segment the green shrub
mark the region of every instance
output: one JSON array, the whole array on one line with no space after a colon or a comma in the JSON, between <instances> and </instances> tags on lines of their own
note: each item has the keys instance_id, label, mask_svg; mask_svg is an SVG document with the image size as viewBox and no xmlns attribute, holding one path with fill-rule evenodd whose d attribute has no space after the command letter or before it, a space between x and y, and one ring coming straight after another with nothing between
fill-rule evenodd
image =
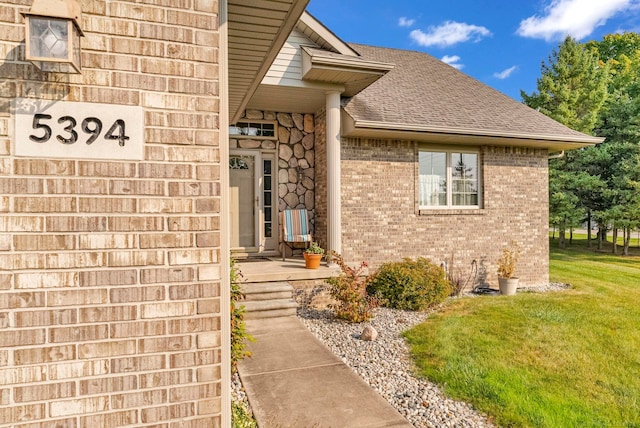
<instances>
[{"instance_id":1,"label":"green shrub","mask_svg":"<svg viewBox=\"0 0 640 428\"><path fill-rule=\"evenodd\" d=\"M330 285L329 294L337 302L329 307L334 310L336 317L353 323L367 321L373 317L373 309L379 306L379 300L367 294L367 285L369 284L371 277L362 274L367 265L364 261L356 270L346 265L341 255L332 252L330 256L338 264L341 269L341 276L328 278L326 282Z\"/></svg>"},{"instance_id":2,"label":"green shrub","mask_svg":"<svg viewBox=\"0 0 640 428\"><path fill-rule=\"evenodd\" d=\"M241 402L232 401L232 428L257 428L257 424L255 420L249 412Z\"/></svg>"},{"instance_id":3,"label":"green shrub","mask_svg":"<svg viewBox=\"0 0 640 428\"><path fill-rule=\"evenodd\" d=\"M413 260L406 258L401 262L391 262L383 264L374 275L367 289L368 293L384 301L386 307L405 310L423 310L440 303L451 293L450 284L443 269L424 258Z\"/></svg>"},{"instance_id":4,"label":"green shrub","mask_svg":"<svg viewBox=\"0 0 640 428\"><path fill-rule=\"evenodd\" d=\"M245 348L246 344L246 340L253 341L253 337L246 333L244 317L245 307L238 303L245 297L241 291L240 282L241 274L236 265L236 259L230 258L230 275L231 297L231 368L234 373L237 369L237 365L240 360L251 355Z\"/></svg>"}]
</instances>

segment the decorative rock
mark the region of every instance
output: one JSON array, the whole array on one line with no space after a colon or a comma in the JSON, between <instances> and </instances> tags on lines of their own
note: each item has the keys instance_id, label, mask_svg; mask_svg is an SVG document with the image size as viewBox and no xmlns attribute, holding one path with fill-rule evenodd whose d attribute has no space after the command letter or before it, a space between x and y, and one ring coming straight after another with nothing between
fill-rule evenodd
<instances>
[{"instance_id":1,"label":"decorative rock","mask_svg":"<svg viewBox=\"0 0 640 428\"><path fill-rule=\"evenodd\" d=\"M305 159L300 159L299 161L298 159L298 164L301 168L306 169L310 167L310 166L307 160Z\"/></svg>"},{"instance_id":2,"label":"decorative rock","mask_svg":"<svg viewBox=\"0 0 640 428\"><path fill-rule=\"evenodd\" d=\"M277 117L278 122L282 127L291 128L293 127L293 121L291 115L287 113L277 113L276 117Z\"/></svg>"},{"instance_id":3,"label":"decorative rock","mask_svg":"<svg viewBox=\"0 0 640 428\"><path fill-rule=\"evenodd\" d=\"M295 208L299 204L299 199L297 195L293 193L290 193L285 196L284 201L287 207Z\"/></svg>"},{"instance_id":4,"label":"decorative rock","mask_svg":"<svg viewBox=\"0 0 640 428\"><path fill-rule=\"evenodd\" d=\"M310 190L314 189L314 181L310 178L306 176L305 176L302 181L301 183L306 189Z\"/></svg>"},{"instance_id":5,"label":"decorative rock","mask_svg":"<svg viewBox=\"0 0 640 428\"><path fill-rule=\"evenodd\" d=\"M301 159L303 159L305 154L305 151L303 146L301 145L303 144L295 144L293 147L293 152L296 158Z\"/></svg>"},{"instance_id":6,"label":"decorative rock","mask_svg":"<svg viewBox=\"0 0 640 428\"><path fill-rule=\"evenodd\" d=\"M284 160L284 161L288 162L289 160L293 155L293 151L291 147L287 145L281 144L279 148L279 158Z\"/></svg>"},{"instance_id":7,"label":"decorative rock","mask_svg":"<svg viewBox=\"0 0 640 428\"><path fill-rule=\"evenodd\" d=\"M275 112L270 111L266 111L264 112L263 112L265 121L266 120L276 120L276 116Z\"/></svg>"},{"instance_id":8,"label":"decorative rock","mask_svg":"<svg viewBox=\"0 0 640 428\"><path fill-rule=\"evenodd\" d=\"M240 141L239 139L239 144L240 148L247 149L253 149L260 148L261 146L261 141L248 139L241 139Z\"/></svg>"},{"instance_id":9,"label":"decorative rock","mask_svg":"<svg viewBox=\"0 0 640 428\"><path fill-rule=\"evenodd\" d=\"M299 164L298 159L294 158L296 157L291 157L289 160L288 165L289 167L294 168L298 167Z\"/></svg>"},{"instance_id":10,"label":"decorative rock","mask_svg":"<svg viewBox=\"0 0 640 428\"><path fill-rule=\"evenodd\" d=\"M303 139L304 136L302 132L296 128L292 128L290 131L290 138L289 143L291 144L295 144L299 142Z\"/></svg>"},{"instance_id":11,"label":"decorative rock","mask_svg":"<svg viewBox=\"0 0 640 428\"><path fill-rule=\"evenodd\" d=\"M301 183L298 183L297 187L296 188L296 194L299 196L304 196L307 190ZM302 204L304 201L304 199L302 199Z\"/></svg>"},{"instance_id":12,"label":"decorative rock","mask_svg":"<svg viewBox=\"0 0 640 428\"><path fill-rule=\"evenodd\" d=\"M278 173L278 182L281 183L287 183L289 175L288 174L288 170L286 169L280 169Z\"/></svg>"},{"instance_id":13,"label":"decorative rock","mask_svg":"<svg viewBox=\"0 0 640 428\"><path fill-rule=\"evenodd\" d=\"M262 149L269 149L269 150L277 148L276 147L276 145L274 141L270 140L266 140L262 142Z\"/></svg>"},{"instance_id":14,"label":"decorative rock","mask_svg":"<svg viewBox=\"0 0 640 428\"><path fill-rule=\"evenodd\" d=\"M302 130L304 129L304 119L302 114L297 113L293 113L292 116L293 121L297 129Z\"/></svg>"},{"instance_id":15,"label":"decorative rock","mask_svg":"<svg viewBox=\"0 0 640 428\"><path fill-rule=\"evenodd\" d=\"M366 341L374 341L378 338L378 334L377 330L370 325L366 325L368 326L365 326L360 336L360 339Z\"/></svg>"},{"instance_id":16,"label":"decorative rock","mask_svg":"<svg viewBox=\"0 0 640 428\"><path fill-rule=\"evenodd\" d=\"M288 191L288 192L292 193L296 191L297 185L298 184L292 183L288 183L286 184Z\"/></svg>"},{"instance_id":17,"label":"decorative rock","mask_svg":"<svg viewBox=\"0 0 640 428\"><path fill-rule=\"evenodd\" d=\"M288 129L284 127L278 127L278 139L281 144L288 144L289 142L290 137L290 133Z\"/></svg>"},{"instance_id":18,"label":"decorative rock","mask_svg":"<svg viewBox=\"0 0 640 428\"><path fill-rule=\"evenodd\" d=\"M312 151L307 151L305 155L305 159L306 159L310 166L314 166L315 162L315 153ZM304 142L303 145L304 147Z\"/></svg>"},{"instance_id":19,"label":"decorative rock","mask_svg":"<svg viewBox=\"0 0 640 428\"><path fill-rule=\"evenodd\" d=\"M245 118L250 119L256 119L260 120L264 118L263 113L262 111L258 110L246 110L245 113Z\"/></svg>"},{"instance_id":20,"label":"decorative rock","mask_svg":"<svg viewBox=\"0 0 640 428\"><path fill-rule=\"evenodd\" d=\"M284 198L287 194L288 193L288 189L286 184L279 184L278 187L278 194L280 198Z\"/></svg>"},{"instance_id":21,"label":"decorative rock","mask_svg":"<svg viewBox=\"0 0 640 428\"><path fill-rule=\"evenodd\" d=\"M290 168L288 171L288 182L291 183L297 183L298 181L298 174L296 168Z\"/></svg>"},{"instance_id":22,"label":"decorative rock","mask_svg":"<svg viewBox=\"0 0 640 428\"><path fill-rule=\"evenodd\" d=\"M278 163L279 168L287 168L288 166L288 162L282 159L280 159L279 158Z\"/></svg>"},{"instance_id":23,"label":"decorative rock","mask_svg":"<svg viewBox=\"0 0 640 428\"><path fill-rule=\"evenodd\" d=\"M314 145L315 138L314 134L307 134L302 140L302 144L306 150L309 150L313 149Z\"/></svg>"},{"instance_id":24,"label":"decorative rock","mask_svg":"<svg viewBox=\"0 0 640 428\"><path fill-rule=\"evenodd\" d=\"M304 117L304 132L308 133L312 133L315 131L314 120L314 116L311 114L305 114Z\"/></svg>"}]
</instances>

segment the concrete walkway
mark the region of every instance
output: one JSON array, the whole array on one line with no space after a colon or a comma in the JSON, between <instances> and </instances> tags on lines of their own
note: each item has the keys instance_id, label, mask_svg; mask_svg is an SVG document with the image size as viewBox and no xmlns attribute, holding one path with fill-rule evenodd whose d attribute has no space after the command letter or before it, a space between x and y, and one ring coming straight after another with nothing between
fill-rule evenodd
<instances>
[{"instance_id":1,"label":"concrete walkway","mask_svg":"<svg viewBox=\"0 0 640 428\"><path fill-rule=\"evenodd\" d=\"M354 428L412 427L410 423L348 367L343 363L295 317L277 318L247 321L247 330L257 340L247 346L253 357L244 359L239 366L239 372L257 421L260 428L341 428L345 427Z\"/></svg>"}]
</instances>

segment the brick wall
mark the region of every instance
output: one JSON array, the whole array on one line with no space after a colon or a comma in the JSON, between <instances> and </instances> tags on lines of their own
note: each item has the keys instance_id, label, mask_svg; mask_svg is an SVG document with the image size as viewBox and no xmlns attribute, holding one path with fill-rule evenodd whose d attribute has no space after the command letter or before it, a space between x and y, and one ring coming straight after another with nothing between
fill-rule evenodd
<instances>
[{"instance_id":1,"label":"brick wall","mask_svg":"<svg viewBox=\"0 0 640 428\"><path fill-rule=\"evenodd\" d=\"M315 234L314 239L319 242L322 247L326 248L328 236L327 233L327 218L328 214L327 199L327 164L326 141L326 109L323 108L315 114L316 123L315 130L315 160L316 164L315 173L315 187L316 191L315 200L316 213Z\"/></svg>"},{"instance_id":2,"label":"brick wall","mask_svg":"<svg viewBox=\"0 0 640 428\"><path fill-rule=\"evenodd\" d=\"M484 206L482 210L455 210L418 212L417 199L417 143L405 141L373 140L342 138L342 202L343 254L346 260L353 262L364 260L376 266L384 262L409 257L424 256L439 264L442 260L454 260L453 267L468 276L472 260L476 260L479 266L479 281L497 286L496 263L502 248L514 239L522 246L523 254L516 272L524 286L548 283L548 212L547 151L519 148L485 147L481 148ZM324 195L319 176L317 191L318 196ZM322 203L317 202L319 218ZM316 153L319 166L321 156Z\"/></svg>"},{"instance_id":3,"label":"brick wall","mask_svg":"<svg viewBox=\"0 0 640 428\"><path fill-rule=\"evenodd\" d=\"M221 312L222 268L220 221L220 176L218 122L218 0L130 1L83 0L83 74L43 74L24 61L24 27L21 12L28 10L30 0L0 0L0 426L58 427L157 426L221 426L222 418L223 369ZM145 115L145 154L142 162L95 161L21 158L13 156L10 131L10 102L17 97L143 106Z\"/></svg>"}]
</instances>

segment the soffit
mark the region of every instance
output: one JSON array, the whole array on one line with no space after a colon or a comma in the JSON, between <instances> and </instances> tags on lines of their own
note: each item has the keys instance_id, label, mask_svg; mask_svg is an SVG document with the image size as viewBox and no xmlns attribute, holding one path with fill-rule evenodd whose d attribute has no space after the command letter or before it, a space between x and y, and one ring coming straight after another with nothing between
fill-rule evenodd
<instances>
[{"instance_id":1,"label":"soffit","mask_svg":"<svg viewBox=\"0 0 640 428\"><path fill-rule=\"evenodd\" d=\"M303 12L309 0L228 0L228 52L229 108L230 122L235 123L253 94Z\"/></svg>"},{"instance_id":2,"label":"soffit","mask_svg":"<svg viewBox=\"0 0 640 428\"><path fill-rule=\"evenodd\" d=\"M303 71L302 80L314 81L326 83L342 84L345 85L345 92L341 95L349 97L354 96L388 72L393 69L393 65L386 63L375 61L366 60L362 58L339 54L315 48L302 46Z\"/></svg>"}]
</instances>

